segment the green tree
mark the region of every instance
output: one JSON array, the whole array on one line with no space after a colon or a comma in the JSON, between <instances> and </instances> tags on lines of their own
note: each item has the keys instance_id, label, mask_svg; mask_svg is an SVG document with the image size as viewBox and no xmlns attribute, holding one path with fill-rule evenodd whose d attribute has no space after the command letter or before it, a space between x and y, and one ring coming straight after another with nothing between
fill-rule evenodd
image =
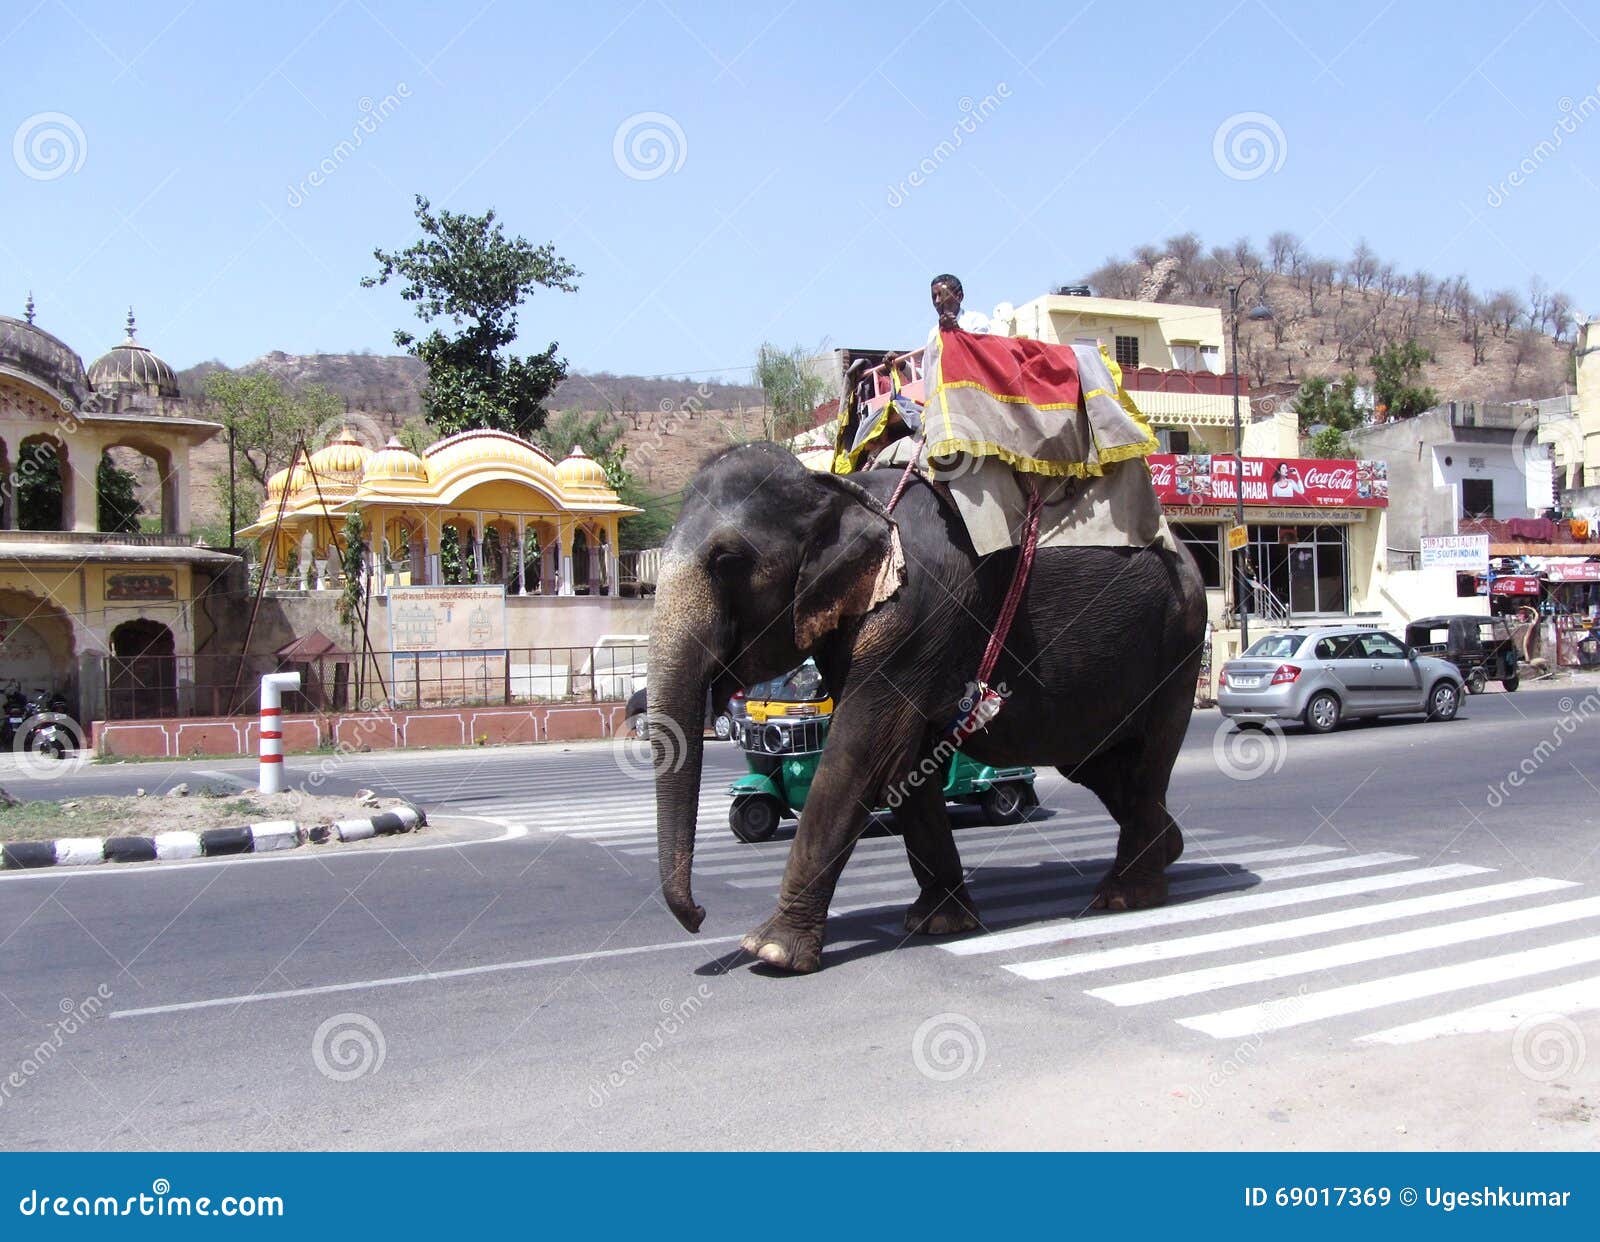
<instances>
[{"instance_id":1,"label":"green tree","mask_svg":"<svg viewBox=\"0 0 1600 1242\"><path fill-rule=\"evenodd\" d=\"M1342 429L1326 425L1312 435L1308 443L1308 452L1311 457L1321 459L1329 459L1346 458L1352 455Z\"/></svg>"},{"instance_id":2,"label":"green tree","mask_svg":"<svg viewBox=\"0 0 1600 1242\"><path fill-rule=\"evenodd\" d=\"M343 530L343 550L341 565L344 582L342 591L336 603L336 609L340 620L354 635L361 617L364 594L363 574L365 546L361 518L358 512L352 510L346 517Z\"/></svg>"},{"instance_id":3,"label":"green tree","mask_svg":"<svg viewBox=\"0 0 1600 1242\"><path fill-rule=\"evenodd\" d=\"M756 378L764 394L763 436L770 440L786 439L809 427L814 410L823 401L827 388L827 379L810 367L808 351L798 346L786 351L768 342L759 347L755 371Z\"/></svg>"},{"instance_id":4,"label":"green tree","mask_svg":"<svg viewBox=\"0 0 1600 1242\"><path fill-rule=\"evenodd\" d=\"M229 483L226 474L218 485L230 512L241 518L249 516L249 498L261 494L272 474L288 465L301 440L311 441L344 413L344 401L328 388L313 384L290 390L276 377L264 371L239 372L220 370L206 375L207 408L228 432L236 467L246 478ZM311 452L322 446L308 443Z\"/></svg>"},{"instance_id":5,"label":"green tree","mask_svg":"<svg viewBox=\"0 0 1600 1242\"><path fill-rule=\"evenodd\" d=\"M1291 405L1298 417L1302 433L1308 433L1313 426L1322 425L1341 431L1351 430L1365 423L1366 415L1357 397L1358 382L1355 374L1351 373L1339 380L1318 377L1308 378L1302 384Z\"/></svg>"},{"instance_id":6,"label":"green tree","mask_svg":"<svg viewBox=\"0 0 1600 1242\"><path fill-rule=\"evenodd\" d=\"M1373 393L1376 405L1392 419L1413 417L1438 404L1438 395L1434 389L1422 383L1423 366L1436 360L1432 352L1413 339L1388 345L1371 356L1368 362L1374 373Z\"/></svg>"},{"instance_id":7,"label":"green tree","mask_svg":"<svg viewBox=\"0 0 1600 1242\"><path fill-rule=\"evenodd\" d=\"M656 495L645 492L631 479L617 491L623 503L640 508L642 512L624 518L619 525L619 549L625 551L654 548L662 545L676 520L682 501L682 494Z\"/></svg>"},{"instance_id":8,"label":"green tree","mask_svg":"<svg viewBox=\"0 0 1600 1242\"><path fill-rule=\"evenodd\" d=\"M568 455L574 446L581 447L586 454L600 463L606 475L608 485L618 491L633 479L626 465L627 446L622 442L626 429L625 421L610 411L587 412L578 410L565 410L552 415L544 426L533 434L533 440L558 461Z\"/></svg>"},{"instance_id":9,"label":"green tree","mask_svg":"<svg viewBox=\"0 0 1600 1242\"><path fill-rule=\"evenodd\" d=\"M573 292L580 272L549 245L535 246L522 237L508 238L493 209L480 216L433 210L428 200L417 194L414 213L424 236L403 251L374 250L379 274L361 279L363 288L401 281L401 297L414 304L417 317L425 324L448 320L449 333L438 326L421 338L403 329L395 331L394 342L423 361L429 373L423 401L430 423L445 435L469 428L489 428L527 436L545 421L545 401L567 372L553 341L544 352L520 358L508 351L517 336L517 313L523 302L541 287Z\"/></svg>"},{"instance_id":10,"label":"green tree","mask_svg":"<svg viewBox=\"0 0 1600 1242\"><path fill-rule=\"evenodd\" d=\"M132 533L141 530L140 517L142 506L136 494L137 478L132 472L119 468L107 453L102 453L96 472L97 496L97 525L99 531L111 533Z\"/></svg>"}]
</instances>

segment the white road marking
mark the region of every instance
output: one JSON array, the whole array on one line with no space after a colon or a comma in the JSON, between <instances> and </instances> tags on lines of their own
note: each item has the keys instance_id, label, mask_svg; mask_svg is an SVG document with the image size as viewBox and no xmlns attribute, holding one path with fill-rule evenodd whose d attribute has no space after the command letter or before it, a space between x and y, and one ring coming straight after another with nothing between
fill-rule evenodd
<instances>
[{"instance_id":1,"label":"white road marking","mask_svg":"<svg viewBox=\"0 0 1600 1242\"><path fill-rule=\"evenodd\" d=\"M1098 881L1098 872L1095 877L1084 876L1081 882L1070 878L1051 864L1064 860L1043 860L1033 867L1034 874L1004 879L995 878L999 871L976 870L968 876L969 888L987 910L987 900L995 895L1040 890L1052 890L1064 894L1092 889ZM1299 857L1306 853L1339 852L1338 847L1290 847L1286 850L1272 850L1234 853L1234 848L1269 843L1271 838L1249 836L1211 841L1209 846L1230 852L1207 857L1204 862L1180 862L1167 872L1171 878L1201 869L1230 864L1263 861L1286 856ZM853 896L874 892L902 891L910 880L909 868L903 878L894 880L853 882L848 871L838 887L837 895ZM1091 859L1066 861L1100 861Z\"/></svg>"},{"instance_id":2,"label":"white road marking","mask_svg":"<svg viewBox=\"0 0 1600 1242\"><path fill-rule=\"evenodd\" d=\"M1137 1005L1341 967L1600 917L1600 897L1596 897L1513 911L1322 947L1315 949L1088 990L1087 994L1120 1006Z\"/></svg>"},{"instance_id":3,"label":"white road marking","mask_svg":"<svg viewBox=\"0 0 1600 1242\"><path fill-rule=\"evenodd\" d=\"M1180 1019L1179 1024L1217 1038L1240 1038L1451 992L1600 961L1600 936L1451 965L1305 994L1291 994L1263 1003Z\"/></svg>"},{"instance_id":4,"label":"white road marking","mask_svg":"<svg viewBox=\"0 0 1600 1242\"><path fill-rule=\"evenodd\" d=\"M1545 1015L1570 1016L1600 1011L1600 975L1591 978L1494 1001L1485 1004L1384 1030L1357 1038L1356 1043L1408 1044L1442 1036L1469 1034L1497 1033L1516 1029L1525 1021Z\"/></svg>"},{"instance_id":5,"label":"white road marking","mask_svg":"<svg viewBox=\"0 0 1600 1242\"><path fill-rule=\"evenodd\" d=\"M131 1018L283 1000L446 980L651 953L739 941L743 934L704 938L697 937L666 943L586 952L373 979L208 999L113 1011L108 1016L113 1019Z\"/></svg>"},{"instance_id":6,"label":"white road marking","mask_svg":"<svg viewBox=\"0 0 1600 1242\"><path fill-rule=\"evenodd\" d=\"M1028 964L1028 979L1056 978L1238 949L1271 942L1306 937L1373 924L1537 894L1575 886L1576 882L1538 878L1507 882L1365 906L1265 924L1250 925L1225 931L1108 949Z\"/></svg>"},{"instance_id":7,"label":"white road marking","mask_svg":"<svg viewBox=\"0 0 1600 1242\"><path fill-rule=\"evenodd\" d=\"M1037 927L989 935L941 946L945 951L962 956L992 953L1102 935L1115 934L1368 893L1483 874L1492 869L1462 864L1452 864L1288 889L1255 892L1246 896L1062 921ZM1294 864L1274 870L1274 879L1300 878L1309 867L1327 871L1329 864L1351 864L1352 859L1336 859L1321 863ZM1227 876L1171 884L1170 892L1188 893L1208 891L1235 879ZM1362 860L1412 861L1404 855L1377 855L1355 856ZM1264 882L1268 877L1258 872L1255 878ZM1024 973L1019 967L1007 967L1017 973Z\"/></svg>"},{"instance_id":8,"label":"white road marking","mask_svg":"<svg viewBox=\"0 0 1600 1242\"><path fill-rule=\"evenodd\" d=\"M991 859L1013 858L1020 854L1043 852L1048 856L1058 853L1063 857L1103 857L1108 847L1114 852L1116 836L1102 834L1097 838L1076 838L1064 841L1060 837L1043 839L1035 838L1007 844L979 844L974 852L982 855L979 866ZM902 843L897 840L892 847L855 851L846 873L858 876L882 874L888 863L880 860L893 859L896 868L909 868ZM763 860L695 867L701 875L733 875L767 871L781 871L787 862L786 856L769 856ZM1071 849L1081 851L1087 847L1091 852L1087 854L1068 854L1060 851ZM866 866L856 865L858 859L866 861Z\"/></svg>"}]
</instances>

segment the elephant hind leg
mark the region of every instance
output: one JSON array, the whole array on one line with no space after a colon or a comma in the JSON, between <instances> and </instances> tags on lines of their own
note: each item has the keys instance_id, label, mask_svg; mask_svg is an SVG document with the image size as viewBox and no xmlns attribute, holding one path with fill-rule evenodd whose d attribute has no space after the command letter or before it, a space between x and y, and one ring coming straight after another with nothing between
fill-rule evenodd
<instances>
[{"instance_id":1,"label":"elephant hind leg","mask_svg":"<svg viewBox=\"0 0 1600 1242\"><path fill-rule=\"evenodd\" d=\"M1124 743L1074 769L1062 768L1063 773L1087 787L1099 797L1120 827L1116 860L1097 886L1092 908L1122 911L1165 905L1168 888L1165 871L1183 852L1182 830L1166 806L1166 787L1172 761L1154 763L1140 741Z\"/></svg>"}]
</instances>

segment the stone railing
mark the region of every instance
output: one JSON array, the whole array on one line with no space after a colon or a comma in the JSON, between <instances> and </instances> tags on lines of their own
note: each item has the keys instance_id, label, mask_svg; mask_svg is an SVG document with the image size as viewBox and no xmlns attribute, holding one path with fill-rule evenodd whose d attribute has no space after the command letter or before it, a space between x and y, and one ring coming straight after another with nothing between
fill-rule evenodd
<instances>
[{"instance_id":1,"label":"stone railing","mask_svg":"<svg viewBox=\"0 0 1600 1242\"><path fill-rule=\"evenodd\" d=\"M0 530L0 544L8 542L115 545L169 547L193 547L193 535L160 533L120 533L61 531Z\"/></svg>"}]
</instances>

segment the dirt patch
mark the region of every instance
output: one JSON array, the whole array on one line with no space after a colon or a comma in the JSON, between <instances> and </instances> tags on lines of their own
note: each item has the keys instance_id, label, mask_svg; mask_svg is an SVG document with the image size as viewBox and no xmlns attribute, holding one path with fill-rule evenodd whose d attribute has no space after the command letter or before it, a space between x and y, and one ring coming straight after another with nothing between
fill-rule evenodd
<instances>
[{"instance_id":1,"label":"dirt patch","mask_svg":"<svg viewBox=\"0 0 1600 1242\"><path fill-rule=\"evenodd\" d=\"M276 820L292 820L304 827L366 817L404 805L399 798L362 799L354 795L309 795L293 792L271 795L233 789L202 788L187 795L99 796L57 801L27 801L0 808L0 841L51 840L66 837L121 836L151 836L164 831L183 830L196 831Z\"/></svg>"}]
</instances>

